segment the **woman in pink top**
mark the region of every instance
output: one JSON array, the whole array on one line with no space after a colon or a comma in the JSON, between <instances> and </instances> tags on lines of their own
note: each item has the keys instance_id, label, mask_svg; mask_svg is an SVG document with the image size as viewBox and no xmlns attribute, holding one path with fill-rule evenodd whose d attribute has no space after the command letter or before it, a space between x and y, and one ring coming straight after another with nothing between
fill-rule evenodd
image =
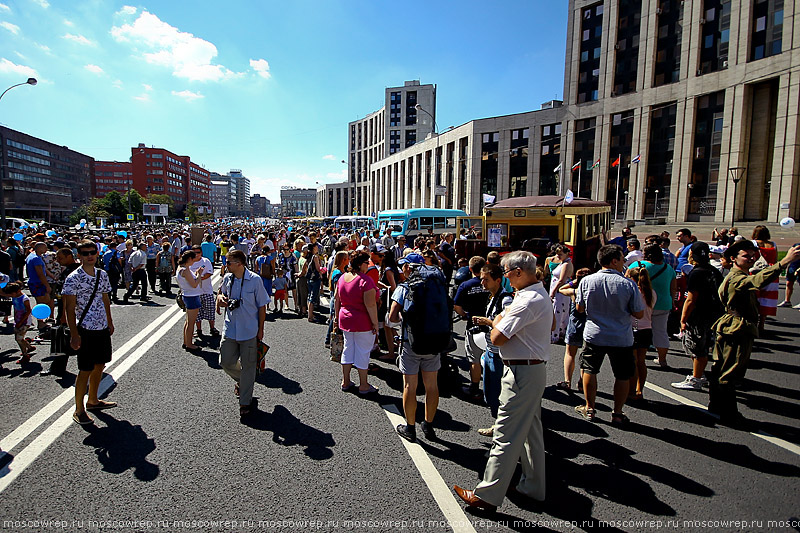
<instances>
[{"instance_id":1,"label":"woman in pink top","mask_svg":"<svg viewBox=\"0 0 800 533\"><path fill-rule=\"evenodd\" d=\"M341 276L337 285L335 301L334 328L343 331L344 346L341 358L343 377L341 388L345 392L351 390L354 385L350 379L352 366L356 367L360 379L359 394L364 395L377 392L377 388L369 385L367 380L370 355L378 328L377 297L377 287L374 281L366 275L370 257L366 251L351 251L349 271Z\"/></svg>"}]
</instances>

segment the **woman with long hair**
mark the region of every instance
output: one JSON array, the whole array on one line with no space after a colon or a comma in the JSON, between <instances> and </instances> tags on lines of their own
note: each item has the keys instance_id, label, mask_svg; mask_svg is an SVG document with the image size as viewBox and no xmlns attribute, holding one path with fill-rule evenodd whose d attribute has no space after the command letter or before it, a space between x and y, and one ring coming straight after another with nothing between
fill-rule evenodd
<instances>
[{"instance_id":1,"label":"woman with long hair","mask_svg":"<svg viewBox=\"0 0 800 533\"><path fill-rule=\"evenodd\" d=\"M572 377L575 369L575 362L578 349L584 345L583 334L586 318L585 312L578 312L575 302L576 291L582 279L591 274L591 270L587 268L580 268L575 275L575 279L560 287L559 293L570 299L570 307L569 318L565 336L564 374L565 380L556 384L557 388L568 391L571 390ZM582 380L580 376L577 382L579 391L582 391Z\"/></svg>"},{"instance_id":2,"label":"woman with long hair","mask_svg":"<svg viewBox=\"0 0 800 533\"><path fill-rule=\"evenodd\" d=\"M779 291L779 278L771 282L767 287L758 290L759 312L759 318L758 327L759 335L763 336L765 325L765 320L767 316L776 316L778 303ZM775 244L771 239L770 233L767 227L762 225L757 225L754 229L752 235L753 242L758 248L760 254L766 263L765 267L773 265L778 262L778 250Z\"/></svg>"},{"instance_id":3,"label":"woman with long hair","mask_svg":"<svg viewBox=\"0 0 800 533\"><path fill-rule=\"evenodd\" d=\"M558 264L551 272L551 277L549 293L553 307L556 325L555 329L551 333L551 343L556 344L564 341L569 318L569 298L559 292L559 289L570 281L574 272L574 267L569 257L570 251L566 245L559 244L553 248Z\"/></svg>"},{"instance_id":4,"label":"woman with long hair","mask_svg":"<svg viewBox=\"0 0 800 533\"><path fill-rule=\"evenodd\" d=\"M349 263L349 255L347 251L338 251L334 257L332 268L329 278L328 288L330 293L330 318L325 343L326 348L330 347L331 337L335 320L334 321L335 305L335 296L338 280L345 272Z\"/></svg>"},{"instance_id":5,"label":"woman with long hair","mask_svg":"<svg viewBox=\"0 0 800 533\"><path fill-rule=\"evenodd\" d=\"M395 326L388 320L391 298L393 293L397 287L399 280L398 268L394 253L391 249L386 249L381 266L381 275L380 282L387 287L382 291L381 304L379 310L379 318L384 316L384 331L387 347L387 355L378 357L380 360L389 361L394 361L396 358L396 349L394 340L396 333Z\"/></svg>"},{"instance_id":6,"label":"woman with long hair","mask_svg":"<svg viewBox=\"0 0 800 533\"><path fill-rule=\"evenodd\" d=\"M308 287L307 278L306 278L308 263L307 264L308 253L308 249L303 238L298 238L295 242L295 252L299 247L298 266L299 273L297 277L297 299L295 303L296 310L300 316L307 315Z\"/></svg>"},{"instance_id":7,"label":"woman with long hair","mask_svg":"<svg viewBox=\"0 0 800 533\"><path fill-rule=\"evenodd\" d=\"M647 352L653 341L652 318L653 310L657 300L657 295L652 285L648 270L644 266L630 268L625 274L637 284L644 302L644 316L640 319L633 319L634 341L633 348L635 357L636 371L634 376L630 378L629 400L638 401L643 400L643 391L647 375L647 369L645 360Z\"/></svg>"},{"instance_id":8,"label":"woman with long hair","mask_svg":"<svg viewBox=\"0 0 800 533\"><path fill-rule=\"evenodd\" d=\"M180 255L178 262L178 268L176 274L178 285L182 292L182 296L186 309L186 321L183 330L183 343L182 348L189 351L201 349L192 342L196 320L201 306L201 297L202 291L201 280L203 273L203 266L193 272L190 267L199 260L202 256L192 251L187 251Z\"/></svg>"},{"instance_id":9,"label":"woman with long hair","mask_svg":"<svg viewBox=\"0 0 800 533\"><path fill-rule=\"evenodd\" d=\"M315 322L314 307L320 303L321 281L321 262L318 254L319 250L319 244L315 242L308 244L307 252L306 275L308 291L308 322Z\"/></svg>"}]
</instances>

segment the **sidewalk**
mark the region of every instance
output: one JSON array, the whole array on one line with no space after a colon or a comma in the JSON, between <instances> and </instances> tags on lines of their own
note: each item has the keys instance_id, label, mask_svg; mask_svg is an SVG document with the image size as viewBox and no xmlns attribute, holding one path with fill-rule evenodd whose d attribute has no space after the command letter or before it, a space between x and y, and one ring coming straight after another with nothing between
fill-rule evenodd
<instances>
[{"instance_id":1,"label":"sidewalk","mask_svg":"<svg viewBox=\"0 0 800 533\"><path fill-rule=\"evenodd\" d=\"M699 241L712 242L712 233L715 227L721 229L729 226L721 223L701 222L670 223L662 224L643 224L639 223L635 226L631 226L632 232L642 241L647 235L659 234L663 231L669 231L672 242L671 249L679 247L675 238L675 234L679 229L688 228ZM794 244L800 243L800 222L791 230L783 229L778 223L761 221L741 221L736 224L739 234L748 239L752 237L752 231L755 226L761 224L767 226L773 240L781 251L785 251ZM618 236L624 226L619 222L614 224L609 235L610 238Z\"/></svg>"}]
</instances>

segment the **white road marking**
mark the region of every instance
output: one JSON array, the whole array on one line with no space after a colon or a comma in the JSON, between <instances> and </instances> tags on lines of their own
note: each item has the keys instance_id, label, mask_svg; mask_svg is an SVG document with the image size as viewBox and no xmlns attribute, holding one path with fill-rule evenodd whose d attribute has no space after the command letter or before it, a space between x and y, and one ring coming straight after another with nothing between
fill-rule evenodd
<instances>
[{"instance_id":1,"label":"white road marking","mask_svg":"<svg viewBox=\"0 0 800 533\"><path fill-rule=\"evenodd\" d=\"M73 407L71 406L28 445L15 455L13 462L8 465L9 471L4 477L0 478L0 494L29 466L69 427L74 423L72 419ZM129 356L104 377L99 386L98 395L102 397L111 387L123 375L163 337L179 320L183 318L183 314L179 313L169 318L157 332L148 338Z\"/></svg>"},{"instance_id":2,"label":"white road marking","mask_svg":"<svg viewBox=\"0 0 800 533\"><path fill-rule=\"evenodd\" d=\"M684 397L669 390L650 383L645 383L645 387L651 390L685 405L692 407L719 420L719 416L713 413L709 412L706 406ZM800 446L759 430L756 432L750 432L750 434L771 443L797 455L800 455Z\"/></svg>"},{"instance_id":3,"label":"white road marking","mask_svg":"<svg viewBox=\"0 0 800 533\"><path fill-rule=\"evenodd\" d=\"M450 489L446 484L440 474L423 448L417 444L413 444L398 436L411 458L453 531L457 533L477 533ZM387 404L381 406L389 419L393 432L396 425L405 423L405 419L400 414L395 406Z\"/></svg>"},{"instance_id":4,"label":"white road marking","mask_svg":"<svg viewBox=\"0 0 800 533\"><path fill-rule=\"evenodd\" d=\"M10 451L26 438L57 412L66 404L74 401L74 388L70 387L38 411L9 434L4 439L0 440L0 448L5 452ZM127 353L141 345L142 341L146 337L173 314L179 312L179 306L170 304L169 308L160 315L146 327L113 353L112 361L107 368L109 370L117 365ZM220 280L218 272L212 278L212 285Z\"/></svg>"}]
</instances>

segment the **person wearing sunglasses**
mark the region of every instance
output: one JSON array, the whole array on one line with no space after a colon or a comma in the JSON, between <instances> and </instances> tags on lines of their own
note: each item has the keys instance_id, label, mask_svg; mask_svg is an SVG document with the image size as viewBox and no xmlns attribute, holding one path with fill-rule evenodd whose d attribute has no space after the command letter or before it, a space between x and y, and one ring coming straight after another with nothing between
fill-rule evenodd
<instances>
[{"instance_id":1,"label":"person wearing sunglasses","mask_svg":"<svg viewBox=\"0 0 800 533\"><path fill-rule=\"evenodd\" d=\"M97 245L89 240L83 240L77 246L81 267L72 272L65 280L62 293L67 320L71 336L70 346L77 352L78 374L75 384L75 397L76 409L72 418L81 425L93 424L93 420L85 411L106 409L118 406L115 402L98 399L98 388L103 375L104 366L112 359L112 348L111 337L114 332L114 325L112 320L110 295L111 287L107 273L96 266L98 255ZM84 407L84 399L88 385L88 400Z\"/></svg>"}]
</instances>

